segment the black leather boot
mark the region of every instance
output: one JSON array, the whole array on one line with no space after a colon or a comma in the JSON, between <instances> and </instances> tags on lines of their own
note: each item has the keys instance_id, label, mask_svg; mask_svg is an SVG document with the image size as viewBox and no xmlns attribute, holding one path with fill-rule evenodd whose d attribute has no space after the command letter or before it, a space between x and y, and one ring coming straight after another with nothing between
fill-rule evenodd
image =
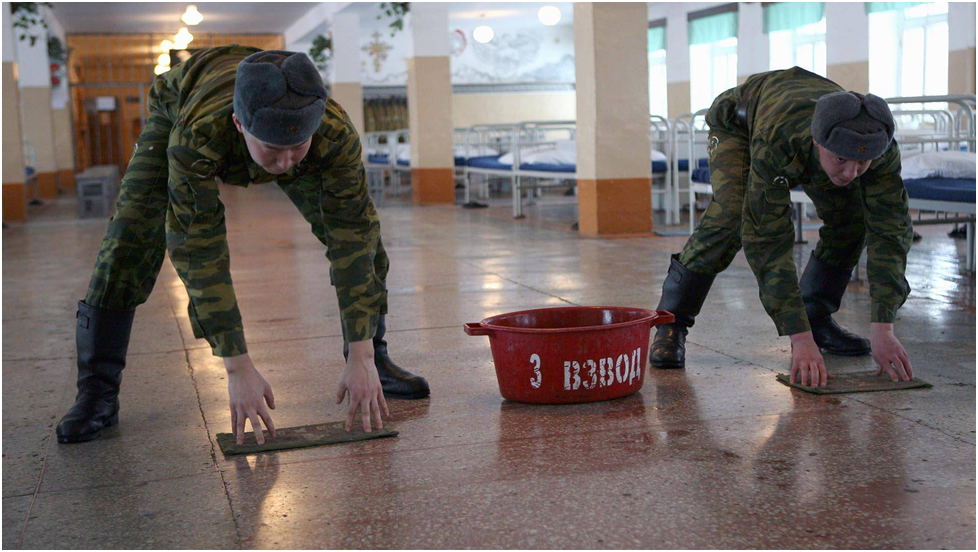
<instances>
[{"instance_id":1,"label":"black leather boot","mask_svg":"<svg viewBox=\"0 0 978 552\"><path fill-rule=\"evenodd\" d=\"M58 443L74 443L92 440L100 436L104 428L118 423L119 402L118 397L135 310L111 310L92 307L80 301L77 313L76 341L78 361L78 373L76 402L57 425Z\"/></svg>"},{"instance_id":2,"label":"black leather boot","mask_svg":"<svg viewBox=\"0 0 978 552\"><path fill-rule=\"evenodd\" d=\"M430 396L430 388L425 378L411 373L395 364L389 355L387 344L384 338L386 332L385 315L380 315L377 331L373 339L374 353L374 359L385 397L401 399L421 399ZM344 338L344 359L348 358L349 346Z\"/></svg>"},{"instance_id":3,"label":"black leather boot","mask_svg":"<svg viewBox=\"0 0 978 552\"><path fill-rule=\"evenodd\" d=\"M847 269L827 264L816 258L813 253L800 281L801 293L815 342L823 352L847 356L868 355L871 351L870 341L841 327L830 316L839 310L842 298L851 277L852 269Z\"/></svg>"},{"instance_id":4,"label":"black leather boot","mask_svg":"<svg viewBox=\"0 0 978 552\"><path fill-rule=\"evenodd\" d=\"M657 310L665 310L675 315L675 322L657 326L657 331L649 352L649 362L652 367L663 369L685 368L685 338L704 302L714 281L715 275L707 275L694 272L683 266L678 260L678 255L673 255L668 274L663 285L662 295Z\"/></svg>"}]
</instances>

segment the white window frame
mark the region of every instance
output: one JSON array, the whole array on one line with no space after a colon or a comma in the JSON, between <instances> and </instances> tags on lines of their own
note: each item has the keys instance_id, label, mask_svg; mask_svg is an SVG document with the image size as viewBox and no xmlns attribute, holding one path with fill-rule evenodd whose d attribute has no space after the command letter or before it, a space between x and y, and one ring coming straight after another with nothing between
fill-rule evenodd
<instances>
[{"instance_id":1,"label":"white window frame","mask_svg":"<svg viewBox=\"0 0 978 552\"><path fill-rule=\"evenodd\" d=\"M737 66L739 62L738 53L738 37L732 37L720 41L704 44L689 46L691 48L708 47L708 57L710 61L710 67L708 73L708 87L710 91L710 101L704 106L698 106L694 100L692 87L691 85L690 103L692 112L709 107L713 100L721 93L737 85ZM730 63L731 55L733 59L732 81L727 83L717 83L716 78L718 65L722 63ZM698 69L691 67L691 72Z\"/></svg>"},{"instance_id":2,"label":"white window frame","mask_svg":"<svg viewBox=\"0 0 978 552\"><path fill-rule=\"evenodd\" d=\"M893 88L895 97L906 96L906 92L902 90L903 82L904 36L907 29L922 28L924 33L924 51L922 55L923 64L920 68L920 77L924 85L924 93L926 94L927 55L928 42L926 38L930 27L943 23L948 24L948 15L946 10L942 13L930 14L920 17L907 17L906 12L924 6L932 6L936 4L948 4L945 2L937 2L912 7L894 12L894 31L896 35L896 42L897 50L895 60ZM869 25L873 25L872 18ZM910 108L905 105L905 109Z\"/></svg>"},{"instance_id":3,"label":"white window frame","mask_svg":"<svg viewBox=\"0 0 978 552\"><path fill-rule=\"evenodd\" d=\"M811 45L813 54L811 61L811 71L823 76L827 75L827 65L825 52L826 44L826 21L824 17L819 22L806 25L789 30L772 32L768 35L783 34L789 37L791 58L788 67L777 66L774 61L777 56L773 50L776 46L773 40L769 41L771 50L770 61L770 70L786 69L795 66L807 67L799 62L799 52L802 46ZM816 53L820 46L823 51L822 61L824 66L818 67Z\"/></svg>"},{"instance_id":4,"label":"white window frame","mask_svg":"<svg viewBox=\"0 0 978 552\"><path fill-rule=\"evenodd\" d=\"M667 53L665 48L648 53L649 75L649 85L650 115L659 115L668 118L668 87L666 78L667 76ZM663 82L653 90L652 73L652 68L662 66ZM661 104L663 113L659 113L653 106ZM659 94L663 94L661 103L656 101Z\"/></svg>"}]
</instances>

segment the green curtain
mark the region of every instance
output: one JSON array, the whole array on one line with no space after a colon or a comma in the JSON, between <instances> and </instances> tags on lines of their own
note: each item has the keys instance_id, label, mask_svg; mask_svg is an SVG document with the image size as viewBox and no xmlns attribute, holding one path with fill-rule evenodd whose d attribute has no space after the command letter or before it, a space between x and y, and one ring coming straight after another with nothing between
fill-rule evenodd
<instances>
[{"instance_id":1,"label":"green curtain","mask_svg":"<svg viewBox=\"0 0 978 552\"><path fill-rule=\"evenodd\" d=\"M768 33L778 31L791 30L806 25L820 22L824 17L825 10L823 2L780 2L763 7L763 32Z\"/></svg>"},{"instance_id":2,"label":"green curtain","mask_svg":"<svg viewBox=\"0 0 978 552\"><path fill-rule=\"evenodd\" d=\"M867 14L891 11L902 10L922 4L928 3L926 2L865 2L865 10Z\"/></svg>"},{"instance_id":3,"label":"green curtain","mask_svg":"<svg viewBox=\"0 0 978 552\"><path fill-rule=\"evenodd\" d=\"M666 47L665 27L663 26L648 29L648 52L653 52L667 48Z\"/></svg>"},{"instance_id":4,"label":"green curtain","mask_svg":"<svg viewBox=\"0 0 978 552\"><path fill-rule=\"evenodd\" d=\"M690 45L706 44L738 36L738 12L734 11L695 19L688 22L689 40Z\"/></svg>"}]
</instances>

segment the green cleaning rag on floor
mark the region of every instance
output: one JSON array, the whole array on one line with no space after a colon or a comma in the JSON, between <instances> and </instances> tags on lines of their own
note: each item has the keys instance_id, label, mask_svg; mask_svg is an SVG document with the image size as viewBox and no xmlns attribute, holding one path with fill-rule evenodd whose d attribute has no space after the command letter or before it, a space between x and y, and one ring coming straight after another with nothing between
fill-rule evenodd
<instances>
[{"instance_id":1,"label":"green cleaning rag on floor","mask_svg":"<svg viewBox=\"0 0 978 552\"><path fill-rule=\"evenodd\" d=\"M257 444L253 431L245 433L243 445L238 445L232 433L217 433L217 441L223 453L227 455L245 454L353 442L378 438L398 436L398 432L385 423L384 429L375 429L369 433L363 431L362 426L354 423L354 429L349 432L345 431L345 422L332 422L296 427L277 429L275 438L270 437L268 431L264 431L265 443L261 445Z\"/></svg>"},{"instance_id":2,"label":"green cleaning rag on floor","mask_svg":"<svg viewBox=\"0 0 978 552\"><path fill-rule=\"evenodd\" d=\"M857 373L840 373L829 379L827 385L818 387L804 386L799 383L790 383L790 374L777 374L777 379L790 387L814 394L839 394L884 391L890 391L921 388L929 388L933 386L917 377L908 382L902 381L892 382L887 375L876 376L874 372L861 372Z\"/></svg>"}]
</instances>

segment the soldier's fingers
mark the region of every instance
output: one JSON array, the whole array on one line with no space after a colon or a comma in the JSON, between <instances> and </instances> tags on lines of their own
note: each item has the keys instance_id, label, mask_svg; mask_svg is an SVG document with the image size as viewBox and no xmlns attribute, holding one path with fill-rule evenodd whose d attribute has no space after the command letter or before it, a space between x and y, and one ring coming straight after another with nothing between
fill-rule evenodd
<instances>
[{"instance_id":1,"label":"soldier's fingers","mask_svg":"<svg viewBox=\"0 0 978 552\"><path fill-rule=\"evenodd\" d=\"M254 411L249 411L248 415L255 437L257 443L261 446L265 442L262 424L260 423L258 414Z\"/></svg>"},{"instance_id":2,"label":"soldier's fingers","mask_svg":"<svg viewBox=\"0 0 978 552\"><path fill-rule=\"evenodd\" d=\"M345 397L347 390L345 384L341 381L338 385L337 389L336 400L336 404L341 404Z\"/></svg>"},{"instance_id":3,"label":"soldier's fingers","mask_svg":"<svg viewBox=\"0 0 978 552\"><path fill-rule=\"evenodd\" d=\"M824 363L824 360L820 360L817 364L818 371L820 376L819 381L820 385L823 386L827 385L828 373L827 369Z\"/></svg>"},{"instance_id":4,"label":"soldier's fingers","mask_svg":"<svg viewBox=\"0 0 978 552\"><path fill-rule=\"evenodd\" d=\"M362 417L363 428L365 432L371 432L371 421L370 417L371 409L369 402L369 399L363 398L360 403L361 419Z\"/></svg>"},{"instance_id":5,"label":"soldier's fingers","mask_svg":"<svg viewBox=\"0 0 978 552\"><path fill-rule=\"evenodd\" d=\"M390 417L389 409L382 389L378 392L379 400L384 416L388 418Z\"/></svg>"},{"instance_id":6,"label":"soldier's fingers","mask_svg":"<svg viewBox=\"0 0 978 552\"><path fill-rule=\"evenodd\" d=\"M232 405L230 408L231 418L231 424L232 426L231 431L233 435L237 436L237 414L235 409Z\"/></svg>"},{"instance_id":7,"label":"soldier's fingers","mask_svg":"<svg viewBox=\"0 0 978 552\"><path fill-rule=\"evenodd\" d=\"M886 372L890 377L891 381L896 382L900 379L896 372L891 365L889 361L885 361L883 367Z\"/></svg>"},{"instance_id":8,"label":"soldier's fingers","mask_svg":"<svg viewBox=\"0 0 978 552\"><path fill-rule=\"evenodd\" d=\"M806 386L808 385L808 368L807 364L800 367L801 385Z\"/></svg>"},{"instance_id":9,"label":"soldier's fingers","mask_svg":"<svg viewBox=\"0 0 978 552\"><path fill-rule=\"evenodd\" d=\"M272 390L270 386L266 384L264 395L265 400L269 408L273 410L275 409L275 403L274 396Z\"/></svg>"},{"instance_id":10,"label":"soldier's fingers","mask_svg":"<svg viewBox=\"0 0 978 552\"><path fill-rule=\"evenodd\" d=\"M909 381L909 378L903 365L898 356L894 356L891 360L893 366L895 371L898 375L902 381Z\"/></svg>"},{"instance_id":11,"label":"soldier's fingers","mask_svg":"<svg viewBox=\"0 0 978 552\"><path fill-rule=\"evenodd\" d=\"M263 407L259 409L258 413L264 423L265 426L268 430L271 437L275 438L275 428L272 419L268 410Z\"/></svg>"},{"instance_id":12,"label":"soldier's fingers","mask_svg":"<svg viewBox=\"0 0 978 552\"><path fill-rule=\"evenodd\" d=\"M235 425L236 429L237 444L243 444L245 425L245 419L246 417L243 411L239 408L238 410L237 408L236 423Z\"/></svg>"},{"instance_id":13,"label":"soldier's fingers","mask_svg":"<svg viewBox=\"0 0 978 552\"><path fill-rule=\"evenodd\" d=\"M796 376L799 372L799 368L797 364L793 364L790 374L789 382L792 384L796 384Z\"/></svg>"},{"instance_id":14,"label":"soldier's fingers","mask_svg":"<svg viewBox=\"0 0 978 552\"><path fill-rule=\"evenodd\" d=\"M912 367L909 357L904 349L903 351L900 352L899 357L903 364L906 370L907 374L911 380L914 378Z\"/></svg>"},{"instance_id":15,"label":"soldier's fingers","mask_svg":"<svg viewBox=\"0 0 978 552\"><path fill-rule=\"evenodd\" d=\"M370 401L370 407L373 418L375 424L378 429L382 429L383 425L381 413L380 408L378 401L375 396L374 399Z\"/></svg>"},{"instance_id":16,"label":"soldier's fingers","mask_svg":"<svg viewBox=\"0 0 978 552\"><path fill-rule=\"evenodd\" d=\"M358 402L351 394L347 415L345 427L346 431L352 430L352 426L355 416Z\"/></svg>"}]
</instances>

